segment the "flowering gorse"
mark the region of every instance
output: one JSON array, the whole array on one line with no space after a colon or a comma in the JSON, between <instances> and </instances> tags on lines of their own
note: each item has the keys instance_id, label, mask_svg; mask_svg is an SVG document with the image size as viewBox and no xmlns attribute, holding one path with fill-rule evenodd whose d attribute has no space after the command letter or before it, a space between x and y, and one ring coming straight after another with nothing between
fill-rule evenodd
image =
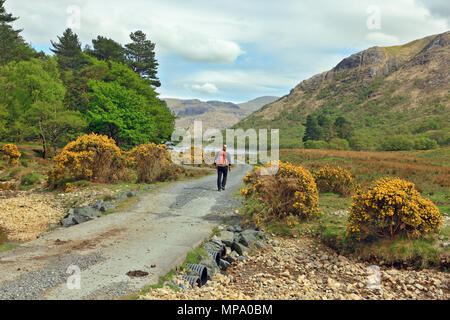
<instances>
[{"instance_id":1,"label":"flowering gorse","mask_svg":"<svg viewBox=\"0 0 450 320\"><path fill-rule=\"evenodd\" d=\"M363 239L373 235L380 237L385 237L392 238L401 233L413 238L418 237L424 234L439 230L443 222L443 218L438 209L430 200L422 198L420 194L413 183L397 178L382 178L374 183L366 192L359 192L353 197L353 201L349 216L349 222L347 228L347 234Z\"/></svg>"},{"instance_id":2,"label":"flowering gorse","mask_svg":"<svg viewBox=\"0 0 450 320\"><path fill-rule=\"evenodd\" d=\"M243 181L248 187L241 190L241 194L246 198L252 198L257 200L264 205L270 217L275 217L289 220L290 225L295 225L293 217L300 218L308 218L317 216L320 212L318 208L318 191L314 180L310 172L302 167L293 165L290 163L278 162L279 171L274 175L262 175L260 166L254 167L253 171L245 176ZM272 163L268 163L265 168L271 167Z\"/></svg>"},{"instance_id":3,"label":"flowering gorse","mask_svg":"<svg viewBox=\"0 0 450 320\"><path fill-rule=\"evenodd\" d=\"M345 196L350 195L355 191L356 187L356 183L354 179L349 171L340 167L332 168L328 165L313 173L317 186L320 192L331 192Z\"/></svg>"},{"instance_id":4,"label":"flowering gorse","mask_svg":"<svg viewBox=\"0 0 450 320\"><path fill-rule=\"evenodd\" d=\"M63 149L61 153L54 158L56 164L56 168L48 172L48 177L47 181L49 186L53 186L64 177L69 177L78 180L85 180L99 182L110 182L119 181L126 165L126 161L120 149L116 144L114 140L103 135L91 134L86 134L67 144Z\"/></svg>"},{"instance_id":5,"label":"flowering gorse","mask_svg":"<svg viewBox=\"0 0 450 320\"><path fill-rule=\"evenodd\" d=\"M138 174L138 182L151 183L158 181L164 181L177 178L180 175L182 168L172 163L171 156L166 145L157 145L153 143L150 144L143 144L136 147L130 151L127 155L129 163L133 168L135 168Z\"/></svg>"},{"instance_id":6,"label":"flowering gorse","mask_svg":"<svg viewBox=\"0 0 450 320\"><path fill-rule=\"evenodd\" d=\"M1 148L2 154L2 158L9 163L7 164L9 165L16 165L21 157L21 153L19 151L17 146L13 144L6 144Z\"/></svg>"}]
</instances>

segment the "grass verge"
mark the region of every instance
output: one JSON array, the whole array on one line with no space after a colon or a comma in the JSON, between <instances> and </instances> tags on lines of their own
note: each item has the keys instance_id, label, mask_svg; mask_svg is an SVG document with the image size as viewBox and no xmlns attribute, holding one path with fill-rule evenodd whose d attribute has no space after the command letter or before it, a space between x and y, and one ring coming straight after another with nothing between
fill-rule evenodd
<instances>
[{"instance_id":1,"label":"grass verge","mask_svg":"<svg viewBox=\"0 0 450 320\"><path fill-rule=\"evenodd\" d=\"M370 241L356 241L346 235L347 217L346 212L351 204L351 199L330 193L320 194L319 203L323 213L316 219L303 221L294 227L289 227L284 221L274 220L265 222L263 227L267 232L283 237L311 236L317 239L340 254L383 265L392 266L399 268L412 268L417 270L429 268L437 268L448 272L450 257L450 248L442 246L442 242L448 242L450 235L450 226L444 226L438 234L431 234L419 239L409 239L401 236L394 239L378 239ZM264 210L249 199L245 201L244 206L241 211L247 220L251 220L255 209Z\"/></svg>"}]
</instances>

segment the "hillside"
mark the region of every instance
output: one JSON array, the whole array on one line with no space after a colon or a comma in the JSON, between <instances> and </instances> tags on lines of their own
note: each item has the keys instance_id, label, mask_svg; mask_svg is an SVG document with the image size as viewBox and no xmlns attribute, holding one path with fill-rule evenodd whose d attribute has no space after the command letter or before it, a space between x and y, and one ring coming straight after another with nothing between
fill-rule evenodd
<instances>
[{"instance_id":1,"label":"hillside","mask_svg":"<svg viewBox=\"0 0 450 320\"><path fill-rule=\"evenodd\" d=\"M282 147L301 147L305 129L304 125L308 115L328 117L331 122L340 117L345 117L353 126L353 134L349 144L356 149L370 149L379 148L383 137L426 137L434 140L441 145L447 145L450 141L449 117L450 95L450 31L413 41L402 46L384 47L373 47L344 59L330 71L324 72L300 83L289 94L257 111L238 123L235 127L250 128L279 128Z\"/></svg>"},{"instance_id":2,"label":"hillside","mask_svg":"<svg viewBox=\"0 0 450 320\"><path fill-rule=\"evenodd\" d=\"M214 101L201 101L197 99L184 100L168 98L164 99L169 107L178 117L176 121L176 128L192 128L194 121L203 121L203 129L213 128L224 129L232 126L253 112L258 110L265 105L276 101L280 97L265 96L240 104L235 104L230 102Z\"/></svg>"}]
</instances>

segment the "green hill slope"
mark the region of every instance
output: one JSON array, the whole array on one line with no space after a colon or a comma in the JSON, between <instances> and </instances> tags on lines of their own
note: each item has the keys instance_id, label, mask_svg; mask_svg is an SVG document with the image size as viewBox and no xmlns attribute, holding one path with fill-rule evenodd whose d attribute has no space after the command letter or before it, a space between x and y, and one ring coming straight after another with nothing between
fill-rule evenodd
<instances>
[{"instance_id":1,"label":"green hill slope","mask_svg":"<svg viewBox=\"0 0 450 320\"><path fill-rule=\"evenodd\" d=\"M404 149L422 149L436 146L436 142L441 145L448 145L450 141L449 115L450 101L450 31L414 41L402 46L386 47L374 47L355 54L343 60L332 70L317 75L299 84L286 96L252 114L237 124L235 128L279 128L281 147L302 147L305 134L305 126L308 114L325 124L324 128L319 127L323 134L314 140L329 140L339 135L339 124L333 126L337 118L344 117L351 125L351 134L346 137L353 149L383 149L387 150Z\"/></svg>"}]
</instances>

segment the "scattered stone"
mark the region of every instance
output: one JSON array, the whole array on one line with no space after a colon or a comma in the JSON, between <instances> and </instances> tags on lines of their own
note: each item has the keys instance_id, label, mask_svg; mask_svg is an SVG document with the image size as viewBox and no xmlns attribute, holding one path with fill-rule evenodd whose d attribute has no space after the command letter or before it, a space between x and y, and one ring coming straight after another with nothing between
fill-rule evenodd
<instances>
[{"instance_id":1,"label":"scattered stone","mask_svg":"<svg viewBox=\"0 0 450 320\"><path fill-rule=\"evenodd\" d=\"M194 288L188 291L174 291L168 290L164 292L159 289L150 291L143 299L168 299L175 300L182 299L195 300L199 299L238 300L320 300L341 299L345 300L378 299L399 300L410 299L450 300L448 284L448 273L432 270L425 270L421 271L389 269L385 267L381 270L382 278L379 290L370 290L367 286L367 268L371 264L338 255L327 247L320 244L314 244L312 239L300 237L295 239L269 239L264 249L255 254L239 257L238 252L232 251L225 259L230 262L232 255L236 260L244 262L235 264L224 273L216 273L206 285L199 288Z\"/></svg>"},{"instance_id":2,"label":"scattered stone","mask_svg":"<svg viewBox=\"0 0 450 320\"><path fill-rule=\"evenodd\" d=\"M231 263L236 262L238 260L239 256L239 255L236 251L232 251L227 257L227 260Z\"/></svg>"},{"instance_id":3,"label":"scattered stone","mask_svg":"<svg viewBox=\"0 0 450 320\"><path fill-rule=\"evenodd\" d=\"M233 243L235 238L235 234L233 232L227 231L222 231L220 235L220 239L222 243L229 247L231 247Z\"/></svg>"},{"instance_id":4,"label":"scattered stone","mask_svg":"<svg viewBox=\"0 0 450 320\"><path fill-rule=\"evenodd\" d=\"M127 197L129 198L138 196L139 192L140 191L130 191L127 193Z\"/></svg>"},{"instance_id":5,"label":"scattered stone","mask_svg":"<svg viewBox=\"0 0 450 320\"><path fill-rule=\"evenodd\" d=\"M201 259L198 264L205 266L207 269L208 280L212 280L210 279L219 271L219 267L216 262L212 256L208 254L209 255L201 257Z\"/></svg>"},{"instance_id":6,"label":"scattered stone","mask_svg":"<svg viewBox=\"0 0 450 320\"><path fill-rule=\"evenodd\" d=\"M258 231L252 230L244 230L244 231L240 233L239 240L240 243L247 247L249 247L253 245L253 244L257 239Z\"/></svg>"},{"instance_id":7,"label":"scattered stone","mask_svg":"<svg viewBox=\"0 0 450 320\"><path fill-rule=\"evenodd\" d=\"M227 226L226 230L230 232L237 232L234 226Z\"/></svg>"},{"instance_id":8,"label":"scattered stone","mask_svg":"<svg viewBox=\"0 0 450 320\"><path fill-rule=\"evenodd\" d=\"M222 255L227 253L223 251L225 246L222 242L222 241L218 239L215 239L205 243L204 248L206 250L217 251L222 253Z\"/></svg>"},{"instance_id":9,"label":"scattered stone","mask_svg":"<svg viewBox=\"0 0 450 320\"><path fill-rule=\"evenodd\" d=\"M96 208L90 207L82 207L80 208L76 208L70 209L68 215L63 219L62 224L64 227L68 227L89 221L99 217L102 215L101 211L94 209Z\"/></svg>"},{"instance_id":10,"label":"scattered stone","mask_svg":"<svg viewBox=\"0 0 450 320\"><path fill-rule=\"evenodd\" d=\"M144 271L138 270L134 271L131 271L127 272L127 275L130 277L143 277L148 276L149 273Z\"/></svg>"},{"instance_id":11,"label":"scattered stone","mask_svg":"<svg viewBox=\"0 0 450 320\"><path fill-rule=\"evenodd\" d=\"M221 259L220 262L220 268L223 270L227 270L231 265L228 261Z\"/></svg>"},{"instance_id":12,"label":"scattered stone","mask_svg":"<svg viewBox=\"0 0 450 320\"><path fill-rule=\"evenodd\" d=\"M231 249L235 251L240 255L244 255L242 254L248 250L248 248L246 246L236 241L232 243L231 248Z\"/></svg>"},{"instance_id":13,"label":"scattered stone","mask_svg":"<svg viewBox=\"0 0 450 320\"><path fill-rule=\"evenodd\" d=\"M101 212L104 212L110 209L115 209L115 205L111 202L107 202L102 200L97 200L91 207Z\"/></svg>"},{"instance_id":14,"label":"scattered stone","mask_svg":"<svg viewBox=\"0 0 450 320\"><path fill-rule=\"evenodd\" d=\"M265 246L263 242L259 241L256 241L254 244L254 245L256 248L261 249Z\"/></svg>"}]
</instances>

